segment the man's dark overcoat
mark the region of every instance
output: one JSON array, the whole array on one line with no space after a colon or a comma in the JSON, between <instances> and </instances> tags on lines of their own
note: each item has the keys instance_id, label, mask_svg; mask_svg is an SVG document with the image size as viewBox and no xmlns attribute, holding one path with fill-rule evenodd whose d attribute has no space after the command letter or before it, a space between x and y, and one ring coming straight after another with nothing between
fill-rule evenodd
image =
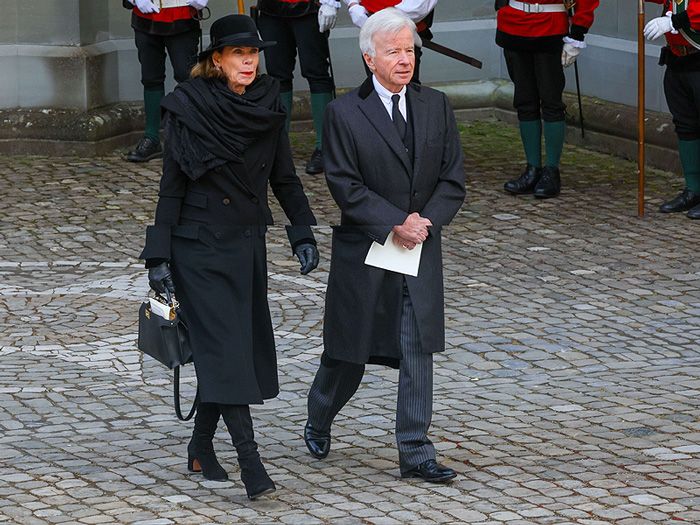
<instances>
[{"instance_id":1,"label":"man's dark overcoat","mask_svg":"<svg viewBox=\"0 0 700 525\"><path fill-rule=\"evenodd\" d=\"M256 404L276 396L279 392L273 331L267 300L267 276L265 234L267 224L272 224L272 215L268 206L267 189L269 184L293 226L286 228L293 247L303 241L316 243L310 227L315 221L293 163L278 95L263 93L266 99L275 98L273 110L281 114L278 127L272 132L264 134L245 146L241 161L215 159L213 155L204 155L207 162L215 166L194 178L174 158L189 161L173 149L180 140L180 147L189 147L178 134L177 126L166 111L166 137L163 166L155 224L149 227L141 259L170 261L178 299L188 325L201 401L231 404ZM253 94L263 89L278 91L278 82L264 76L246 91ZM177 90L169 97L182 97L185 87ZM231 120L231 129L245 124ZM256 107L246 105L254 119Z\"/></svg>"},{"instance_id":2,"label":"man's dark overcoat","mask_svg":"<svg viewBox=\"0 0 700 525\"><path fill-rule=\"evenodd\" d=\"M441 239L441 227L447 225L457 213L465 198L465 179L461 146L453 112L445 95L428 87L412 84L407 87L408 113L414 129L414 159L410 158L388 113L375 90L372 79L368 78L364 85L328 105L324 129L324 158L327 181L332 195L341 210L341 224L333 229L332 252L324 321L325 357L357 363L383 363L395 365L400 356L399 333L402 303L403 275L365 265L364 260L373 241L384 243L393 226L402 224L410 212L418 212L433 223L429 238L424 242L418 276L406 279L418 326L422 351L432 353L444 350L444 308Z\"/></svg>"}]
</instances>

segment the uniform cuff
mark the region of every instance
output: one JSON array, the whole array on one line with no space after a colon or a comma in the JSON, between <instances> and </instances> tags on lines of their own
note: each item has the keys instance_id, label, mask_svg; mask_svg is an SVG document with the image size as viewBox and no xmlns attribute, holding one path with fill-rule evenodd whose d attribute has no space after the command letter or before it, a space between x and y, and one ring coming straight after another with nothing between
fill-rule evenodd
<instances>
[{"instance_id":1,"label":"uniform cuff","mask_svg":"<svg viewBox=\"0 0 700 525\"><path fill-rule=\"evenodd\" d=\"M585 35L588 31L587 27L576 25L572 25L568 36L573 39L579 41L584 41Z\"/></svg>"},{"instance_id":2,"label":"uniform cuff","mask_svg":"<svg viewBox=\"0 0 700 525\"><path fill-rule=\"evenodd\" d=\"M672 15L671 20L674 29L679 30L691 30L689 16L687 11L684 12Z\"/></svg>"}]
</instances>

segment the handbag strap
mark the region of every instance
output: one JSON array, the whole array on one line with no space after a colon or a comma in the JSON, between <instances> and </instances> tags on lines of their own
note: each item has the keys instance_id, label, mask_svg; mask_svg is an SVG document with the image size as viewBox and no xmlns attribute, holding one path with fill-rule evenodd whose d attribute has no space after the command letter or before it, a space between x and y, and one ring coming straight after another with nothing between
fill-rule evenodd
<instances>
[{"instance_id":1,"label":"handbag strap","mask_svg":"<svg viewBox=\"0 0 700 525\"><path fill-rule=\"evenodd\" d=\"M186 421L190 420L195 414L199 401L199 391L197 387L196 395L189 413L186 417L183 417L180 402L180 388L179 390L180 382L180 366L176 366L174 369L173 391L174 395L174 405L176 414L179 420Z\"/></svg>"}]
</instances>

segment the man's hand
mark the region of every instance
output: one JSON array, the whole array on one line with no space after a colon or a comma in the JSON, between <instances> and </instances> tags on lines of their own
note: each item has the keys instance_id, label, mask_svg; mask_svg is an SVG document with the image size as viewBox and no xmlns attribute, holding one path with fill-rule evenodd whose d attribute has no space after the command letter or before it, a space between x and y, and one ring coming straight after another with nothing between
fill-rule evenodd
<instances>
[{"instance_id":1,"label":"man's hand","mask_svg":"<svg viewBox=\"0 0 700 525\"><path fill-rule=\"evenodd\" d=\"M208 0L187 0L189 5L198 11L200 11L206 8L208 3Z\"/></svg>"},{"instance_id":2,"label":"man's hand","mask_svg":"<svg viewBox=\"0 0 700 525\"><path fill-rule=\"evenodd\" d=\"M411 250L415 248L417 244L407 239L406 239L395 233L392 240L395 245L405 249Z\"/></svg>"},{"instance_id":3,"label":"man's hand","mask_svg":"<svg viewBox=\"0 0 700 525\"><path fill-rule=\"evenodd\" d=\"M402 225L395 226L392 230L396 237L396 235L415 244L420 244L426 240L428 236L428 228L433 225L429 219L421 217L416 211L407 217Z\"/></svg>"},{"instance_id":4,"label":"man's hand","mask_svg":"<svg viewBox=\"0 0 700 525\"><path fill-rule=\"evenodd\" d=\"M133 3L137 6L138 10L145 14L153 13L157 13L161 10L150 0L133 0Z\"/></svg>"},{"instance_id":5,"label":"man's hand","mask_svg":"<svg viewBox=\"0 0 700 525\"><path fill-rule=\"evenodd\" d=\"M671 18L672 12L669 11L665 16L652 19L652 20L647 23L644 29L644 36L649 40L654 40L661 37L669 32L675 34L678 32L673 26Z\"/></svg>"},{"instance_id":6,"label":"man's hand","mask_svg":"<svg viewBox=\"0 0 700 525\"><path fill-rule=\"evenodd\" d=\"M296 246L294 250L295 254L299 260L301 266L300 269L300 273L305 276L318 266L319 262L319 253L316 245L309 243L303 243Z\"/></svg>"},{"instance_id":7,"label":"man's hand","mask_svg":"<svg viewBox=\"0 0 700 525\"><path fill-rule=\"evenodd\" d=\"M358 3L352 4L348 7L348 12L354 25L360 28L364 25L368 18L368 12L363 6Z\"/></svg>"},{"instance_id":8,"label":"man's hand","mask_svg":"<svg viewBox=\"0 0 700 525\"><path fill-rule=\"evenodd\" d=\"M335 27L337 16L337 8L331 5L326 4L322 4L319 9L318 14L318 18L319 30L322 34L332 29Z\"/></svg>"},{"instance_id":9,"label":"man's hand","mask_svg":"<svg viewBox=\"0 0 700 525\"><path fill-rule=\"evenodd\" d=\"M564 43L561 58L562 67L568 67L572 65L576 62L577 58L581 52L586 46L584 42L573 39L567 36L568 37L564 37Z\"/></svg>"}]
</instances>

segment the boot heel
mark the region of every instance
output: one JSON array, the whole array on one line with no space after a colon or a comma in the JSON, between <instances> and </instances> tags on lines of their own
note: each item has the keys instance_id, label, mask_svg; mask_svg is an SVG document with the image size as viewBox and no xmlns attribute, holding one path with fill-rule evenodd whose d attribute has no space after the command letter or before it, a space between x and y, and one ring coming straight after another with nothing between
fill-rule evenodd
<instances>
[{"instance_id":1,"label":"boot heel","mask_svg":"<svg viewBox=\"0 0 700 525\"><path fill-rule=\"evenodd\" d=\"M194 456L190 455L188 455L188 471L198 473L202 471L201 466L198 460Z\"/></svg>"}]
</instances>

